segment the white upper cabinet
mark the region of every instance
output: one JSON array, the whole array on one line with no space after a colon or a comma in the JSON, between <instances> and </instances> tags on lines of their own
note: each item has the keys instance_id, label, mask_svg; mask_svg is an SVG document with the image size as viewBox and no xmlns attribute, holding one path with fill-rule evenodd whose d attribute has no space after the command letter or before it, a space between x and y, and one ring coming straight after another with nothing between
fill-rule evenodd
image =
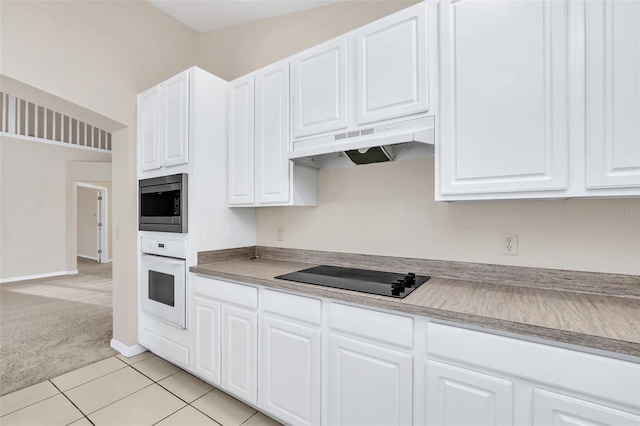
<instances>
[{"instance_id":1,"label":"white upper cabinet","mask_svg":"<svg viewBox=\"0 0 640 426\"><path fill-rule=\"evenodd\" d=\"M229 205L253 204L255 197L254 188L254 80L252 75L231 82L229 102Z\"/></svg>"},{"instance_id":2,"label":"white upper cabinet","mask_svg":"<svg viewBox=\"0 0 640 426\"><path fill-rule=\"evenodd\" d=\"M191 70L187 70L173 77L138 96L138 134L140 149L140 156L139 167L141 172L145 172L178 165L187 164L189 160L189 110L190 78Z\"/></svg>"},{"instance_id":3,"label":"white upper cabinet","mask_svg":"<svg viewBox=\"0 0 640 426\"><path fill-rule=\"evenodd\" d=\"M162 123L164 127L162 135L164 139L164 145L163 166L170 166L188 163L189 129L189 71L185 71L173 77L162 84L162 103L163 118Z\"/></svg>"},{"instance_id":4,"label":"white upper cabinet","mask_svg":"<svg viewBox=\"0 0 640 426\"><path fill-rule=\"evenodd\" d=\"M300 205L317 205L317 171L308 167L291 163L288 157L290 145L290 62L286 60L261 69L253 73L231 82L229 109L229 205L241 207Z\"/></svg>"},{"instance_id":5,"label":"white upper cabinet","mask_svg":"<svg viewBox=\"0 0 640 426\"><path fill-rule=\"evenodd\" d=\"M360 29L355 32L356 48L357 114L357 124L364 124L425 111L428 109L427 64L427 53L425 27L426 15L424 5L401 11L385 19L377 21Z\"/></svg>"},{"instance_id":6,"label":"white upper cabinet","mask_svg":"<svg viewBox=\"0 0 640 426\"><path fill-rule=\"evenodd\" d=\"M293 136L297 138L343 129L347 127L348 117L348 41L346 37L341 37L315 47L293 58Z\"/></svg>"},{"instance_id":7,"label":"white upper cabinet","mask_svg":"<svg viewBox=\"0 0 640 426\"><path fill-rule=\"evenodd\" d=\"M440 194L460 194L560 190L568 187L567 68L567 2L543 0L522 1L444 0L440 2L439 30L440 68L440 139L438 144L439 188Z\"/></svg>"},{"instance_id":8,"label":"white upper cabinet","mask_svg":"<svg viewBox=\"0 0 640 426\"><path fill-rule=\"evenodd\" d=\"M593 0L586 2L587 62L587 189L640 187L640 2L619 0Z\"/></svg>"},{"instance_id":9,"label":"white upper cabinet","mask_svg":"<svg viewBox=\"0 0 640 426\"><path fill-rule=\"evenodd\" d=\"M292 159L380 145L383 139L387 145L411 140L432 143L432 137L426 131L433 130L433 116L436 112L432 107L435 97L436 48L437 2L431 1L416 4L294 56L292 72Z\"/></svg>"},{"instance_id":10,"label":"white upper cabinet","mask_svg":"<svg viewBox=\"0 0 640 426\"><path fill-rule=\"evenodd\" d=\"M256 92L255 107L255 148L256 200L258 204L279 203L288 203L290 198L290 174L291 164L288 159L289 145L289 62L283 62L263 70L255 75L255 88Z\"/></svg>"},{"instance_id":11,"label":"white upper cabinet","mask_svg":"<svg viewBox=\"0 0 640 426\"><path fill-rule=\"evenodd\" d=\"M138 123L139 143L140 149L139 154L140 171L148 171L161 168L160 154L159 131L160 86L157 86L139 95L138 112Z\"/></svg>"}]
</instances>

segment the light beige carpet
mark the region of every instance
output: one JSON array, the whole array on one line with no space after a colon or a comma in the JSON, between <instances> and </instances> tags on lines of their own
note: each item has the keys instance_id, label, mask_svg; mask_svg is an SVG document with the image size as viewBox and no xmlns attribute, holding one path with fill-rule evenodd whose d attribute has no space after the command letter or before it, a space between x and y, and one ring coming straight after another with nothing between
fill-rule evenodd
<instances>
[{"instance_id":1,"label":"light beige carpet","mask_svg":"<svg viewBox=\"0 0 640 426\"><path fill-rule=\"evenodd\" d=\"M112 334L112 283L111 264L100 264L78 257L79 274L73 275L0 284L0 396L57 376L111 356L117 352L109 347Z\"/></svg>"}]
</instances>

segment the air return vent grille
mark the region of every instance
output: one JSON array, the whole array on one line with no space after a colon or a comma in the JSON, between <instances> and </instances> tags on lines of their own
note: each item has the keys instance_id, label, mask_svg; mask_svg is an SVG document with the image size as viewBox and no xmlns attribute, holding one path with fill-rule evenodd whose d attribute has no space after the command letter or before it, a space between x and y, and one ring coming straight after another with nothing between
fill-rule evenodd
<instances>
[{"instance_id":1,"label":"air return vent grille","mask_svg":"<svg viewBox=\"0 0 640 426\"><path fill-rule=\"evenodd\" d=\"M1 100L0 105L0 133L8 135L48 143L53 142L76 148L88 149L102 151L111 152L112 137L111 133L71 117L0 91Z\"/></svg>"}]
</instances>

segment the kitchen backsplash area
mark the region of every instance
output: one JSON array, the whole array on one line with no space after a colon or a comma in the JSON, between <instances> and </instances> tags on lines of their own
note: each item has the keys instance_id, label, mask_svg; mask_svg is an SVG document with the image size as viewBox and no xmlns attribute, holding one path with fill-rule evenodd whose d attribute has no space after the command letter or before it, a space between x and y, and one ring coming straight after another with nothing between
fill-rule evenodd
<instances>
[{"instance_id":1,"label":"kitchen backsplash area","mask_svg":"<svg viewBox=\"0 0 640 426\"><path fill-rule=\"evenodd\" d=\"M293 208L278 207L257 209L257 245L268 246L456 261L640 275L640 199L596 199L489 201L445 203L434 201L434 158L428 158L319 171L318 206ZM502 255L500 249L500 233L518 233L519 251L517 256ZM277 228L282 228L283 241L277 241Z\"/></svg>"}]
</instances>

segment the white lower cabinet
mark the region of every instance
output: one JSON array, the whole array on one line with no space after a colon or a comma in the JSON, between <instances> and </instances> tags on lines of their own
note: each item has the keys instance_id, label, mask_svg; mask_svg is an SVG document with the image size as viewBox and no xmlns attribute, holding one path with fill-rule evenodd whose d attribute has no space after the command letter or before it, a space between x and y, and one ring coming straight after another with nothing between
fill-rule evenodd
<instances>
[{"instance_id":1,"label":"white lower cabinet","mask_svg":"<svg viewBox=\"0 0 640 426\"><path fill-rule=\"evenodd\" d=\"M222 387L235 395L252 404L257 404L257 332L258 326L257 313L249 310L228 305L223 305L223 319L222 344L223 348L222 367L223 372L222 379Z\"/></svg>"},{"instance_id":2,"label":"white lower cabinet","mask_svg":"<svg viewBox=\"0 0 640 426\"><path fill-rule=\"evenodd\" d=\"M329 385L326 394L329 399L329 417L327 425L412 425L412 407L413 359L411 354L337 335L332 333L329 338L330 343L329 354Z\"/></svg>"},{"instance_id":3,"label":"white lower cabinet","mask_svg":"<svg viewBox=\"0 0 640 426\"><path fill-rule=\"evenodd\" d=\"M195 336L193 368L198 375L215 385L221 385L221 303L211 300L199 297L194 297L195 302L193 308L195 311L194 320Z\"/></svg>"},{"instance_id":4,"label":"white lower cabinet","mask_svg":"<svg viewBox=\"0 0 640 426\"><path fill-rule=\"evenodd\" d=\"M260 406L267 412L276 416L293 425L318 425L320 421L321 367L321 333L319 329L315 329L292 322L264 315L261 322L261 367Z\"/></svg>"},{"instance_id":5,"label":"white lower cabinet","mask_svg":"<svg viewBox=\"0 0 640 426\"><path fill-rule=\"evenodd\" d=\"M558 426L640 426L640 416L618 410L612 408L573 397L535 388L533 398L533 426L545 426L549 425Z\"/></svg>"},{"instance_id":6,"label":"white lower cabinet","mask_svg":"<svg viewBox=\"0 0 640 426\"><path fill-rule=\"evenodd\" d=\"M190 305L193 342L191 350L171 328L162 328L149 318L142 316L143 328L151 330L141 341L162 356L283 423L291 425L419 425L440 426L466 425L487 426L525 424L535 426L640 426L640 364L599 355L433 322L427 318L348 305L328 299L318 299L195 275Z\"/></svg>"},{"instance_id":7,"label":"white lower cabinet","mask_svg":"<svg viewBox=\"0 0 640 426\"><path fill-rule=\"evenodd\" d=\"M493 426L513 424L513 385L511 381L436 361L427 361L427 394L426 398L427 416L427 424L432 425L452 426L457 425Z\"/></svg>"}]
</instances>

